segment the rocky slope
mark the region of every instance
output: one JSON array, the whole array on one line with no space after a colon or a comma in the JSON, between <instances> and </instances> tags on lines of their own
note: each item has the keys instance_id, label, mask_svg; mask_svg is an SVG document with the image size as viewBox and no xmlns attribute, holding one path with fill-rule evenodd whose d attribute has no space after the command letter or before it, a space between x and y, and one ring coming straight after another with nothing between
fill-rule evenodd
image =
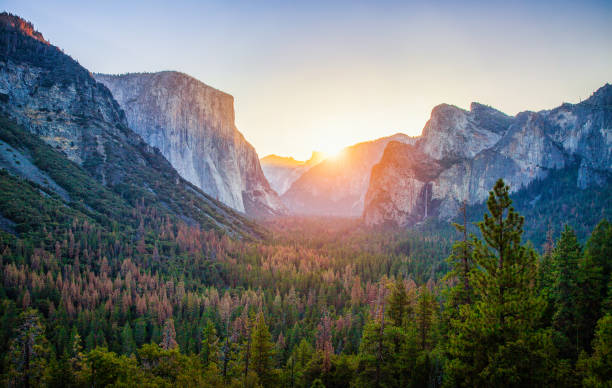
<instances>
[{"instance_id":1,"label":"rocky slope","mask_svg":"<svg viewBox=\"0 0 612 388\"><path fill-rule=\"evenodd\" d=\"M516 191L527 186L535 180L547 177L551 171L579 165L575 189L598 188L609 180L612 172L612 85L607 84L594 93L592 97L579 104L565 104L555 109L537 112L523 112L511 117L484 105L473 103L469 112L446 104L433 108L431 117L414 147L391 143L385 151L380 163L373 168L363 216L367 225L391 224L404 225L411 224L432 216L448 219L455 215L461 203L475 204L483 201L496 180L501 177Z\"/></svg>"},{"instance_id":2,"label":"rocky slope","mask_svg":"<svg viewBox=\"0 0 612 388\"><path fill-rule=\"evenodd\" d=\"M337 157L327 159L315 166L305 173L291 185L290 189L281 197L289 210L295 214L318 215L328 215L348 217L359 217L363 211L364 201L369 183L371 169L380 159L387 144L392 141L411 144L416 139L403 134L397 134L392 136L358 144L344 149Z\"/></svg>"},{"instance_id":3,"label":"rocky slope","mask_svg":"<svg viewBox=\"0 0 612 388\"><path fill-rule=\"evenodd\" d=\"M27 21L3 12L0 16L0 114L10 122L38 137L82 168L105 187L133 206L144 203L158 208L161 213L173 214L191 223L198 223L207 228L219 228L234 232L250 229L249 222L181 178L164 157L156 150L145 143L140 136L130 129L124 113L107 88L96 81L88 71L56 47L50 44ZM8 169L34 181L46 178L36 169L11 168L7 158L3 158ZM44 160L31 160L32 164L45 171L52 171L55 166ZM32 157L27 149L17 150L24 161ZM58 189L56 191L67 201L71 200ZM84 202L85 206L95 207L93 203Z\"/></svg>"},{"instance_id":4,"label":"rocky slope","mask_svg":"<svg viewBox=\"0 0 612 388\"><path fill-rule=\"evenodd\" d=\"M268 155L260 160L262 169L271 187L280 195L284 194L297 179L311 168L321 162L324 158L323 154L318 152L313 152L310 159L306 161L298 161L291 157L283 157L275 155Z\"/></svg>"},{"instance_id":5,"label":"rocky slope","mask_svg":"<svg viewBox=\"0 0 612 388\"><path fill-rule=\"evenodd\" d=\"M256 151L244 138L234 125L234 108L232 96L211 87L187 75L176 72L161 72L118 75L95 74L95 78L108 87L125 112L128 125L150 145L159 149L181 176L195 185L211 196L239 211L256 216L283 213L283 207L277 195L270 187L262 171Z\"/></svg>"}]
</instances>

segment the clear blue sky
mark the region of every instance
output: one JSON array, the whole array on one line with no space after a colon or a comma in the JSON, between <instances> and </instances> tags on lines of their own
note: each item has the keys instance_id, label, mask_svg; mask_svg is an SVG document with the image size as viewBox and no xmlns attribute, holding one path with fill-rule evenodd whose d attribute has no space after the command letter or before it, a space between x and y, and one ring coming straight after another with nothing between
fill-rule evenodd
<instances>
[{"instance_id":1,"label":"clear blue sky","mask_svg":"<svg viewBox=\"0 0 612 388\"><path fill-rule=\"evenodd\" d=\"M607 82L612 82L612 1L551 1L529 2L503 1L466 2L456 1L395 2L391 1L304 1L58 1L0 0L1 8L27 19L49 40L63 49L91 71L109 73L168 70L180 70L235 96L237 125L261 156L271 153L306 158L313 149L332 151L342 146L399 132L418 135L434 106L444 102L467 108L471 101L480 101L512 114L522 110L551 108L563 102L578 102Z\"/></svg>"}]
</instances>

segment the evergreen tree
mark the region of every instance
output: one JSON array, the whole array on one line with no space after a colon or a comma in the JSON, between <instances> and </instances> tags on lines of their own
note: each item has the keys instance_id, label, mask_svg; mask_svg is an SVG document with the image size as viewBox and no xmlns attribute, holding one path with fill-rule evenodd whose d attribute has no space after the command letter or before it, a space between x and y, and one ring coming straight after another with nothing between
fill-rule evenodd
<instances>
[{"instance_id":1,"label":"evergreen tree","mask_svg":"<svg viewBox=\"0 0 612 388\"><path fill-rule=\"evenodd\" d=\"M430 291L424 286L422 286L419 293L416 310L416 324L419 340L419 345L421 350L427 350L431 349L432 343L432 332L435 321L436 305L436 300Z\"/></svg>"},{"instance_id":2,"label":"evergreen tree","mask_svg":"<svg viewBox=\"0 0 612 388\"><path fill-rule=\"evenodd\" d=\"M136 350L136 346L133 336L132 329L128 321L122 330L121 333L122 354L129 355L133 354Z\"/></svg>"},{"instance_id":3,"label":"evergreen tree","mask_svg":"<svg viewBox=\"0 0 612 388\"><path fill-rule=\"evenodd\" d=\"M49 352L47 340L44 335L44 330L38 312L33 309L28 309L20 314L18 321L19 325L16 331L16 335L11 342L10 351L6 356L9 367L7 378L7 386L20 386L25 388L42 386L44 380L47 363L46 358Z\"/></svg>"},{"instance_id":4,"label":"evergreen tree","mask_svg":"<svg viewBox=\"0 0 612 388\"><path fill-rule=\"evenodd\" d=\"M587 357L586 353L583 352L577 366L578 370L583 377L583 387L603 388L612 386L612 315L607 314L599 320L593 344L593 353L591 357Z\"/></svg>"},{"instance_id":5,"label":"evergreen tree","mask_svg":"<svg viewBox=\"0 0 612 388\"><path fill-rule=\"evenodd\" d=\"M411 309L409 297L403 281L398 277L391 285L391 291L388 297L388 304L387 313L391 324L399 327L403 326L410 313L410 309Z\"/></svg>"},{"instance_id":6,"label":"evergreen tree","mask_svg":"<svg viewBox=\"0 0 612 388\"><path fill-rule=\"evenodd\" d=\"M550 364L555 356L549 333L537 330L543 303L535 292L536 268L536 256L531 248L521 245L523 218L514 211L508 194L509 188L500 178L489 195L487 206L489 212L478 225L484 241L477 239L473 241L474 250L472 257L476 266L469 276L474 293L474 304L461 306L461 318L453 320L449 348L450 358L448 380L449 385L464 386L496 386L500 387L523 386L541 386L549 383Z\"/></svg>"},{"instance_id":7,"label":"evergreen tree","mask_svg":"<svg viewBox=\"0 0 612 388\"><path fill-rule=\"evenodd\" d=\"M452 223L456 230L462 235L462 239L454 243L452 253L448 260L452 267L446 278L452 278L458 283L451 291L449 302L449 307L454 309L461 304L470 304L473 299L469 276L473 266L472 259L472 245L473 235L471 240L468 238L467 225L466 203L464 203L461 209L463 217L463 224Z\"/></svg>"},{"instance_id":8,"label":"evergreen tree","mask_svg":"<svg viewBox=\"0 0 612 388\"><path fill-rule=\"evenodd\" d=\"M580 301L580 318L581 322L579 330L580 340L580 347L589 350L597 322L602 315L604 304L608 297L608 293L611 287L608 283L612 275L612 229L612 225L603 219L595 228L592 233L586 244L584 253L579 265L580 269L579 273Z\"/></svg>"},{"instance_id":9,"label":"evergreen tree","mask_svg":"<svg viewBox=\"0 0 612 388\"><path fill-rule=\"evenodd\" d=\"M257 316L251 335L251 356L253 369L264 386L270 386L273 380L273 369L272 365L274 352L274 344L271 340L271 336L267 325L264 319L264 315L261 311Z\"/></svg>"},{"instance_id":10,"label":"evergreen tree","mask_svg":"<svg viewBox=\"0 0 612 388\"><path fill-rule=\"evenodd\" d=\"M553 317L553 326L558 332L562 334L565 343L561 349L561 356L565 358L577 358L578 354L578 318L577 314L578 290L576 279L578 272L578 263L581 253L581 248L574 232L570 227L566 225L553 252L554 284L554 303L555 309Z\"/></svg>"},{"instance_id":11,"label":"evergreen tree","mask_svg":"<svg viewBox=\"0 0 612 388\"><path fill-rule=\"evenodd\" d=\"M207 366L212 363L217 364L219 360L219 342L213 322L209 318L205 327L203 330L202 341L200 355L204 366Z\"/></svg>"}]
</instances>

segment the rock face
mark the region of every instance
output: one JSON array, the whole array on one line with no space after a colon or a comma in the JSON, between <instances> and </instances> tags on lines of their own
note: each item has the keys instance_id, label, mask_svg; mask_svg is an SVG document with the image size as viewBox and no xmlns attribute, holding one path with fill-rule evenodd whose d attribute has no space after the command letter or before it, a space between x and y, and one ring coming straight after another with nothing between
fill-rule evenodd
<instances>
[{"instance_id":1,"label":"rock face","mask_svg":"<svg viewBox=\"0 0 612 388\"><path fill-rule=\"evenodd\" d=\"M129 128L125 114L108 89L73 59L45 40L42 35L34 30L31 24L13 15L2 13L0 17L0 114L37 136L83 168L91 176L132 204L141 203L153 204L192 223L235 231L240 230L245 223L242 217L182 179L163 156ZM33 181L47 179L38 172L21 163L22 168L9 169ZM28 158L24 153L22 162ZM7 166L13 162L4 161Z\"/></svg>"},{"instance_id":2,"label":"rock face","mask_svg":"<svg viewBox=\"0 0 612 388\"><path fill-rule=\"evenodd\" d=\"M612 171L612 85L606 84L581 104L565 104L552 110L537 112L523 112L512 118L492 108L473 102L469 112L450 105L441 105L433 109L431 117L425 126L422 135L413 147L390 142L379 164L373 168L363 215L365 223L369 225L385 224L408 225L432 216L448 219L455 216L462 201L472 204L483 201L496 180L502 177L515 192L536 179L543 179L552 170L578 164L580 168L576 185L580 189L602 184L610 178Z\"/></svg>"},{"instance_id":3,"label":"rock face","mask_svg":"<svg viewBox=\"0 0 612 388\"><path fill-rule=\"evenodd\" d=\"M262 169L271 187L280 195L284 194L297 179L311 168L321 162L324 158L323 154L318 152L313 152L311 158L306 161L298 161L291 157L283 157L275 155L268 155L260 160Z\"/></svg>"},{"instance_id":4,"label":"rock face","mask_svg":"<svg viewBox=\"0 0 612 388\"><path fill-rule=\"evenodd\" d=\"M118 75L95 74L95 78L108 87L126 114L128 125L150 145L159 149L180 175L214 198L239 211L258 216L282 213L283 207L277 195L270 187L263 173L255 150L237 129L234 123L234 109L232 96L211 87L187 75L176 72L161 72Z\"/></svg>"},{"instance_id":5,"label":"rock face","mask_svg":"<svg viewBox=\"0 0 612 388\"><path fill-rule=\"evenodd\" d=\"M414 143L416 139L403 134L397 134L392 136L369 142L362 143L346 148L336 157L327 159L312 168L295 181L290 188L281 198L289 210L295 214L318 215L328 215L348 217L359 217L363 211L365 197L369 184L371 169L380 159L387 144L393 141L410 144Z\"/></svg>"}]
</instances>

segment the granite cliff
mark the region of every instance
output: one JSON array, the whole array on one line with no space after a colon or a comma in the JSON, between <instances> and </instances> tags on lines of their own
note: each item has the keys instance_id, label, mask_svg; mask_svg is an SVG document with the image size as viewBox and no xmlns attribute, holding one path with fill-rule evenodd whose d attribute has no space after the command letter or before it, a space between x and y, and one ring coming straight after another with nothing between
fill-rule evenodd
<instances>
[{"instance_id":1,"label":"granite cliff","mask_svg":"<svg viewBox=\"0 0 612 388\"><path fill-rule=\"evenodd\" d=\"M234 102L232 96L206 85L194 78L178 72L167 71L156 73L143 73L120 75L95 74L95 78L109 89L125 113L129 127L137 133L151 146L159 149L181 176L223 203L239 211L256 216L280 214L285 210L277 195L271 188L262 171L256 151L237 129L234 123Z\"/></svg>"},{"instance_id":2,"label":"granite cliff","mask_svg":"<svg viewBox=\"0 0 612 388\"><path fill-rule=\"evenodd\" d=\"M363 214L365 223L369 225L391 224L409 225L432 216L448 219L456 215L461 203L476 204L486 199L488 192L498 178L503 178L514 192L539 179L544 179L554 170L579 166L575 190L600 187L609 180L612 172L612 85L606 84L585 101L578 104L564 104L557 108L538 112L522 112L513 117L478 103L472 103L470 112L445 104L435 107L417 142L412 146L389 143L380 162L373 168Z\"/></svg>"},{"instance_id":3,"label":"granite cliff","mask_svg":"<svg viewBox=\"0 0 612 388\"><path fill-rule=\"evenodd\" d=\"M153 206L162 214L172 214L192 224L196 223L206 228L218 228L233 232L241 232L251 230L251 223L180 177L159 151L144 142L142 138L130 128L124 112L104 85L96 81L90 73L76 61L51 44L29 23L14 15L3 12L0 16L0 113L6 121L42 140L78 167L77 171L83 171L102 185L97 191L101 195L106 192L117 201L125 201L131 206ZM66 164L53 165L50 160L36 159L28 146L12 143L11 153L22 160L9 163L5 157L3 166L14 173L32 181L49 182L48 186L67 202L72 200L65 194L68 190L49 181L47 173L64 174L56 169ZM82 205L95 210L99 201L94 194L86 196L83 192L95 189L84 178L66 177L72 188L82 193ZM100 212L106 212L109 208L105 207Z\"/></svg>"}]
</instances>

